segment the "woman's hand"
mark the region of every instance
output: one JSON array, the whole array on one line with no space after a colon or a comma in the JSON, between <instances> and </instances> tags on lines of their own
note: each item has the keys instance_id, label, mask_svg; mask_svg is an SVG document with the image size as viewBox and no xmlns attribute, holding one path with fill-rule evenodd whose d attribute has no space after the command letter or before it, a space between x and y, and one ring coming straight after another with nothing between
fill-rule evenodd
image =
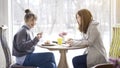
<instances>
[{"instance_id":1,"label":"woman's hand","mask_svg":"<svg viewBox=\"0 0 120 68\"><path fill-rule=\"evenodd\" d=\"M43 32L39 33L38 33L36 37L39 39L43 37L42 36Z\"/></svg>"},{"instance_id":2,"label":"woman's hand","mask_svg":"<svg viewBox=\"0 0 120 68\"><path fill-rule=\"evenodd\" d=\"M73 39L71 38L70 38L66 41L67 45L68 43L71 48L72 45L71 44L73 43Z\"/></svg>"}]
</instances>

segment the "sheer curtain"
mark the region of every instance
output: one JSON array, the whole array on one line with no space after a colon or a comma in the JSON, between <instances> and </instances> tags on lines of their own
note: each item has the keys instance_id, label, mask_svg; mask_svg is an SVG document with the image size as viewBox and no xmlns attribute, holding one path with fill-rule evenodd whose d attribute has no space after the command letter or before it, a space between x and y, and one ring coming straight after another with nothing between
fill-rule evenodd
<instances>
[{"instance_id":1,"label":"sheer curtain","mask_svg":"<svg viewBox=\"0 0 120 68\"><path fill-rule=\"evenodd\" d=\"M28 8L34 13L37 15L38 19L37 18L37 23L34 29L34 32L40 32L42 31L47 38L57 39L55 38L57 37L59 32L63 32L63 31L68 33L68 37L77 38L79 38L80 34L77 29L77 25L75 17L77 11L83 8L85 8L89 9L92 13L94 19L98 21L100 25L99 25L101 33L104 43L105 46L107 50L107 52L109 51L110 35L110 26L111 20L110 22L111 17L111 13L110 9L111 7L110 0L12 0L12 24L13 36L21 26L23 23L24 25L24 14L25 16L24 10Z\"/></svg>"},{"instance_id":2,"label":"sheer curtain","mask_svg":"<svg viewBox=\"0 0 120 68\"><path fill-rule=\"evenodd\" d=\"M13 35L15 34L18 29L15 28L20 28L20 27L24 22L24 10L27 8L29 8L32 12L36 14L38 18L37 23L34 30L35 32L39 32L43 31L45 35L53 36L57 36L59 32L64 32L62 31L68 32L68 35L75 38L78 38L79 33L77 29L75 15L77 11L83 8L87 8L88 9L92 12L94 19L98 21L100 25L100 30L102 34L103 40L105 40L104 44L109 45L109 38L110 22L111 24L110 18L111 14L110 13L110 1L104 0L72 0L12 0L12 16L13 31Z\"/></svg>"}]
</instances>

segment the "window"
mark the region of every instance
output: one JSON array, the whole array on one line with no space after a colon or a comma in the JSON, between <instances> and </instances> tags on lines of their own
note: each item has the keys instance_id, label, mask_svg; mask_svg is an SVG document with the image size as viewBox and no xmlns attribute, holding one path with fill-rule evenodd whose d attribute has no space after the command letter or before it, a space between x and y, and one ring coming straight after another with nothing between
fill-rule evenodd
<instances>
[{"instance_id":1,"label":"window","mask_svg":"<svg viewBox=\"0 0 120 68\"><path fill-rule=\"evenodd\" d=\"M12 0L12 18L13 32L13 36L14 34L24 23L24 10L27 8L31 9L37 16L38 17L37 24L35 27L34 31L37 32L43 31L45 35L53 36L51 35L57 36L59 32L64 32L62 31L68 32L69 35L75 38L79 37L78 34L79 32L77 31L75 15L78 10L83 8L87 8L88 9L92 12L94 19L100 22L100 30L104 39L105 40L108 40L107 43L106 41L104 42L107 44L110 38L109 37L110 23L111 23L110 19L111 15L110 10L110 1L102 0L83 0L85 1L81 0L49 0ZM16 29L17 27L18 29Z\"/></svg>"},{"instance_id":2,"label":"window","mask_svg":"<svg viewBox=\"0 0 120 68\"><path fill-rule=\"evenodd\" d=\"M77 11L80 9L85 8L89 9L91 11L94 18L94 19L98 21L100 25L100 30L102 34L101 33L104 43L106 50L107 48L107 52L109 51L110 39L110 29L111 19L111 5L110 0L12 0L12 27L13 33L12 31L13 36L24 23L24 11L27 7L28 8L36 14L38 18L37 20L37 24L34 29L34 32L39 32L43 31L44 35L47 36L46 38L52 37L52 39L56 39L56 38L59 32L64 32L62 31L68 32L68 36L74 38L78 38L80 36L78 31L77 29L75 16Z\"/></svg>"}]
</instances>

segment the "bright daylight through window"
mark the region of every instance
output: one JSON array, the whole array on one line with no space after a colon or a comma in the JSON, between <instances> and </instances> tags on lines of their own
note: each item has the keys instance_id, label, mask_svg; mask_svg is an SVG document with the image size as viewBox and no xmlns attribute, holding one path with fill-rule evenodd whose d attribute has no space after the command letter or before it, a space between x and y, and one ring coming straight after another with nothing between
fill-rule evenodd
<instances>
[{"instance_id":1,"label":"bright daylight through window","mask_svg":"<svg viewBox=\"0 0 120 68\"><path fill-rule=\"evenodd\" d=\"M12 32L13 36L24 23L24 14L25 16L24 10L28 8L36 14L38 18L37 21L37 23L34 29L33 29L35 33L40 32L42 31L44 35L43 34L43 38L47 39L51 39L55 40L59 33L62 32L67 32L68 34L67 38L68 37L70 37L78 39L80 33L78 32L77 22L75 17L76 13L79 9L86 8L90 10L92 12L94 19L98 21L99 23L100 30L102 34L101 33L105 47L108 48L110 44L109 45L110 39L110 31L109 33L110 28L110 26L109 28L111 22L110 19L111 15L110 10L110 0L12 0L12 11L11 9L12 15L10 16L14 16L12 18Z\"/></svg>"}]
</instances>

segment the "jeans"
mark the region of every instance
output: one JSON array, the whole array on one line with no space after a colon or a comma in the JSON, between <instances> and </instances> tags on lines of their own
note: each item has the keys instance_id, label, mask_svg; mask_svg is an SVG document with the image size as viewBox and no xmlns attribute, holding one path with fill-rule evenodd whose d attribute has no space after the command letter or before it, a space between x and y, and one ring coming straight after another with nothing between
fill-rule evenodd
<instances>
[{"instance_id":1,"label":"jeans","mask_svg":"<svg viewBox=\"0 0 120 68\"><path fill-rule=\"evenodd\" d=\"M74 57L72 61L73 63L74 68L87 68L87 54L83 55Z\"/></svg>"},{"instance_id":2,"label":"jeans","mask_svg":"<svg viewBox=\"0 0 120 68\"><path fill-rule=\"evenodd\" d=\"M43 53L35 53L29 54L27 55L23 64L23 66L32 66L42 68L57 68L56 65L53 53L47 52Z\"/></svg>"}]
</instances>

